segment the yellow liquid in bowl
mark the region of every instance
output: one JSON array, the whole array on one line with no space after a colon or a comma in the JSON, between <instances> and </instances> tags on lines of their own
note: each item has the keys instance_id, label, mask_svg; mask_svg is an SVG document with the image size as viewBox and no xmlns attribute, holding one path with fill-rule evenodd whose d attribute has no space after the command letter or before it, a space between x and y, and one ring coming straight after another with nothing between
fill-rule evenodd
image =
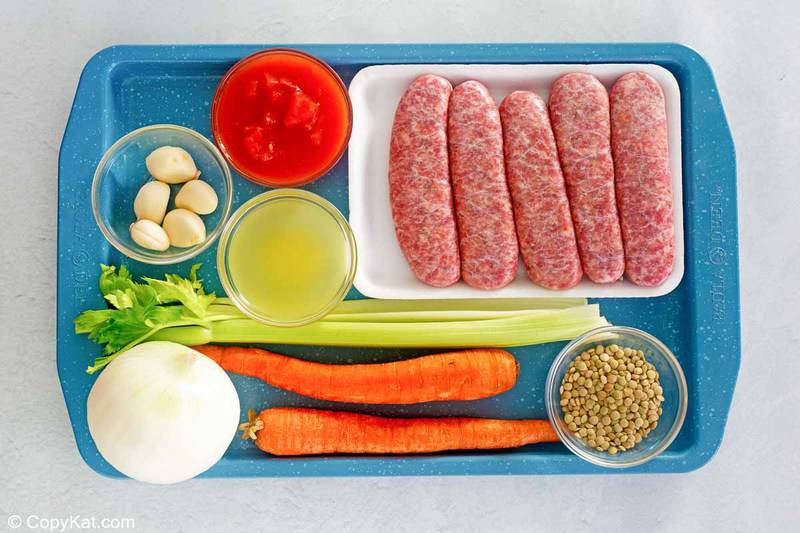
<instances>
[{"instance_id":1,"label":"yellow liquid in bowl","mask_svg":"<svg viewBox=\"0 0 800 533\"><path fill-rule=\"evenodd\" d=\"M338 303L349 288L347 283L353 260L346 232L333 214L309 200L296 197L273 198L253 208L240 220L230 238L227 254L227 268L230 281L243 303L255 313L272 321L289 323L302 321L319 314L333 303Z\"/></svg>"}]
</instances>

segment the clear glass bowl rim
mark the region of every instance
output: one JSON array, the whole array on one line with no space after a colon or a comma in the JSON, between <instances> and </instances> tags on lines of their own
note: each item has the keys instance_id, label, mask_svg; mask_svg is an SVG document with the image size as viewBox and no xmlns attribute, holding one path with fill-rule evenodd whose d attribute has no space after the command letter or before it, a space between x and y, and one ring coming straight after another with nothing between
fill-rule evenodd
<instances>
[{"instance_id":1,"label":"clear glass bowl rim","mask_svg":"<svg viewBox=\"0 0 800 533\"><path fill-rule=\"evenodd\" d=\"M283 188L261 193L249 199L236 210L225 225L220 240L217 252L217 269L220 281L226 294L241 312L253 319L269 325L284 327L295 327L309 324L322 318L344 299L352 286L357 268L358 255L355 236L346 218L331 202L319 195L303 189ZM332 216L343 232L350 259L349 268L335 297L316 313L293 321L284 321L276 320L248 306L234 286L226 265L228 248L238 223L257 207L272 201L287 198L300 198L310 202Z\"/></svg>"},{"instance_id":2,"label":"clear glass bowl rim","mask_svg":"<svg viewBox=\"0 0 800 533\"><path fill-rule=\"evenodd\" d=\"M611 468L626 468L640 465L652 459L668 448L677 436L684 422L688 404L688 389L685 377L679 362L670 349L654 336L642 330L631 327L610 325L591 330L572 340L561 350L552 363L548 373L545 391L545 400L548 417L560 439L568 449L583 459L596 465ZM618 333L636 337L654 346L663 355L677 382L678 396L677 413L671 427L662 440L647 453L629 461L624 461L624 452L611 461L602 454L591 452L577 444L578 438L561 428L557 421L563 420L560 404L553 401L561 384L556 382L559 371L566 363L570 356L579 355L572 353L574 348L590 338L602 333Z\"/></svg>"},{"instance_id":3,"label":"clear glass bowl rim","mask_svg":"<svg viewBox=\"0 0 800 533\"><path fill-rule=\"evenodd\" d=\"M348 147L353 125L353 115L352 104L347 86L336 71L326 62L302 50L284 47L275 47L257 51L244 57L231 66L220 81L214 94L211 105L210 118L212 137L228 162L236 171L247 179L259 185L277 188L296 188L315 181L330 171L341 159ZM220 100L223 90L229 81L241 67L265 55L282 54L288 54L299 56L320 65L330 74L339 87L347 106L347 130L341 146L337 154L328 165L308 177L292 181L276 181L270 178L250 173L244 170L231 156L218 131L217 116Z\"/></svg>"},{"instance_id":4,"label":"clear glass bowl rim","mask_svg":"<svg viewBox=\"0 0 800 533\"><path fill-rule=\"evenodd\" d=\"M233 182L231 173L226 160L216 146L208 139L196 131L186 127L172 124L152 124L134 130L122 136L108 148L98 164L93 175L91 193L93 215L101 232L109 243L116 249L128 257L147 264L162 265L175 264L189 259L196 256L208 248L216 239L220 235L231 212L233 196ZM131 140L142 135L154 130L170 130L189 135L199 141L213 156L220 166L226 186L225 198L221 204L223 210L219 223L206 237L204 242L196 246L171 253L163 252L156 256L145 255L127 246L117 239L106 225L100 212L99 203L99 185L103 175L103 171L111 158L115 156L121 147ZM130 222L134 221L133 214Z\"/></svg>"}]
</instances>

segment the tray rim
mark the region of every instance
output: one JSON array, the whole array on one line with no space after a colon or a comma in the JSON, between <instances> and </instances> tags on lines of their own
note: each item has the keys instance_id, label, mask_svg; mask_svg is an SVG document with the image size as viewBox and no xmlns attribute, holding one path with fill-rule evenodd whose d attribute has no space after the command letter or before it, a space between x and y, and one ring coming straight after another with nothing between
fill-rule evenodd
<instances>
[{"instance_id":1,"label":"tray rim","mask_svg":"<svg viewBox=\"0 0 800 533\"><path fill-rule=\"evenodd\" d=\"M720 411L711 424L701 424L692 445L678 452L668 452L640 467L623 471L611 471L590 465L571 455L549 457L546 463L534 453L522 451L492 454L457 454L414 456L342 456L264 461L261 467L249 469L238 464L253 462L226 459L200 477L367 476L400 475L485 475L690 472L708 463L721 444L740 365L740 332L736 171L735 147L710 66L700 54L685 45L673 43L465 43L455 44L280 44L306 50L331 62L349 66L395 63L651 63L663 66L672 72L681 87L682 126L687 129L689 108L686 99L704 94L708 99L702 121L706 127L716 126L718 138L711 149L719 164L704 171L722 175L727 210L719 215L732 239L720 246L706 250L709 264L717 265L727 285L722 304L730 359L716 376L729 381L729 388L701 395L701 408L709 404ZM102 49L90 58L81 74L59 153L58 262L56 365L79 453L90 468L107 477L125 477L88 453L93 448L80 440L74 420L74 398L69 397L62 374L67 355L62 347L66 335L71 333L71 320L60 320L61 301L69 282L61 267L62 237L67 232L62 223L64 174L69 174L68 149L85 119L80 108L81 99L99 88L90 77L112 77L116 68L127 62L166 62L199 61L228 64L253 51L276 45L264 44L225 45L117 45ZM701 309L698 298L692 298L690 310L697 319L711 320L711 309ZM683 135L684 191L692 184L686 183L689 135ZM683 283L706 265L687 264ZM109 103L110 94L100 86L99 97L104 107ZM697 351L702 344L696 330L689 344ZM689 235L695 223L686 219L685 233ZM101 145L108 146L112 140L101 137Z\"/></svg>"}]
</instances>

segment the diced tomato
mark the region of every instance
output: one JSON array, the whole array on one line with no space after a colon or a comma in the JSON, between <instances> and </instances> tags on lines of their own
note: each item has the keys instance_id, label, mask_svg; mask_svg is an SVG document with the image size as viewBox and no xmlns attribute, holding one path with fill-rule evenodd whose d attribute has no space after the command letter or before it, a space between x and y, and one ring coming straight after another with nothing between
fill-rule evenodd
<instances>
[{"instance_id":1,"label":"diced tomato","mask_svg":"<svg viewBox=\"0 0 800 533\"><path fill-rule=\"evenodd\" d=\"M275 154L275 149L274 140L268 138L266 129L260 126L249 126L245 128L246 135L243 140L243 146L251 157L257 161L266 162L274 158Z\"/></svg>"},{"instance_id":2,"label":"diced tomato","mask_svg":"<svg viewBox=\"0 0 800 533\"><path fill-rule=\"evenodd\" d=\"M263 75L265 83L265 88L268 90L272 90L278 87L280 83L279 79L275 76L267 72L264 72Z\"/></svg>"},{"instance_id":3,"label":"diced tomato","mask_svg":"<svg viewBox=\"0 0 800 533\"><path fill-rule=\"evenodd\" d=\"M302 89L295 83L288 79L284 78L280 78L279 83L291 91L302 92Z\"/></svg>"},{"instance_id":4,"label":"diced tomato","mask_svg":"<svg viewBox=\"0 0 800 533\"><path fill-rule=\"evenodd\" d=\"M258 97L259 89L259 81L255 79L253 80L249 80L246 87L245 96L249 99L253 99Z\"/></svg>"},{"instance_id":5,"label":"diced tomato","mask_svg":"<svg viewBox=\"0 0 800 533\"><path fill-rule=\"evenodd\" d=\"M315 146L320 146L322 141L322 128L318 126L313 130L309 136L311 143Z\"/></svg>"},{"instance_id":6,"label":"diced tomato","mask_svg":"<svg viewBox=\"0 0 800 533\"><path fill-rule=\"evenodd\" d=\"M346 142L350 119L346 91L342 90L339 79L323 64L293 52L272 51L243 62L231 71L217 91L212 122L215 137L226 150L231 161L242 174L257 182L278 185L290 185L303 183L326 168L337 158Z\"/></svg>"},{"instance_id":7,"label":"diced tomato","mask_svg":"<svg viewBox=\"0 0 800 533\"><path fill-rule=\"evenodd\" d=\"M269 111L265 111L262 118L262 121L265 127L269 129L273 129L278 123L278 118L274 112Z\"/></svg>"},{"instance_id":8,"label":"diced tomato","mask_svg":"<svg viewBox=\"0 0 800 533\"><path fill-rule=\"evenodd\" d=\"M274 106L282 105L286 98L286 95L283 89L274 89L269 91L268 98L270 104Z\"/></svg>"},{"instance_id":9,"label":"diced tomato","mask_svg":"<svg viewBox=\"0 0 800 533\"><path fill-rule=\"evenodd\" d=\"M295 91L290 95L286 113L284 117L284 125L287 127L293 127L298 126L310 130L314 127L318 117L319 107L319 103L313 100L301 91Z\"/></svg>"},{"instance_id":10,"label":"diced tomato","mask_svg":"<svg viewBox=\"0 0 800 533\"><path fill-rule=\"evenodd\" d=\"M263 73L265 95L269 103L275 105L281 103L285 98L284 91L281 85L279 78L267 72Z\"/></svg>"}]
</instances>

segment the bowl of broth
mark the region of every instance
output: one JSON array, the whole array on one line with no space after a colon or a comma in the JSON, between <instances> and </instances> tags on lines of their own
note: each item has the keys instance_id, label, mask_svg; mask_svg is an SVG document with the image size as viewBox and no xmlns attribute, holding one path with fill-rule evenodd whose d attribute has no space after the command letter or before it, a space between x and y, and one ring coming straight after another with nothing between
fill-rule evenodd
<instances>
[{"instance_id":1,"label":"bowl of broth","mask_svg":"<svg viewBox=\"0 0 800 533\"><path fill-rule=\"evenodd\" d=\"M222 233L217 258L218 273L226 293L243 313L264 323L277 326L300 326L316 321L324 316L343 300L352 285L357 265L357 253L355 239L347 221L334 205L314 193L297 189L278 189L258 195L246 202L232 215Z\"/></svg>"}]
</instances>

